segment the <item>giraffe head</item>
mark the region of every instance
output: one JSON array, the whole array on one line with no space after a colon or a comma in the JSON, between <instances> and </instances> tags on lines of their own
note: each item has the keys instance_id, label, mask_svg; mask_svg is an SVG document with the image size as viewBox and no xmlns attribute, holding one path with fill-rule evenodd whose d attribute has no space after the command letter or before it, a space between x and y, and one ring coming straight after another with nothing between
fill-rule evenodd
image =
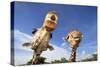
<instances>
[{"instance_id":1,"label":"giraffe head","mask_svg":"<svg viewBox=\"0 0 100 67\"><path fill-rule=\"evenodd\" d=\"M65 40L69 42L70 43L70 47L73 48L78 47L81 40L83 36L81 32L79 31L74 30L74 31L69 32L67 36L66 35Z\"/></svg>"},{"instance_id":2,"label":"giraffe head","mask_svg":"<svg viewBox=\"0 0 100 67\"><path fill-rule=\"evenodd\" d=\"M47 31L53 31L55 28L57 24L58 17L56 12L55 11L52 11L48 12L44 20L43 27L45 27Z\"/></svg>"}]
</instances>

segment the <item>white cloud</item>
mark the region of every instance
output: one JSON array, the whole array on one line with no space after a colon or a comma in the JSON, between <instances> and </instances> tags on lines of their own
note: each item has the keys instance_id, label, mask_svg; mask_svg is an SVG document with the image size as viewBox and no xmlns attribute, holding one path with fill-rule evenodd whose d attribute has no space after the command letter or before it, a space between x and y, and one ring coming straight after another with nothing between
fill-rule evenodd
<instances>
[{"instance_id":1,"label":"white cloud","mask_svg":"<svg viewBox=\"0 0 100 67\"><path fill-rule=\"evenodd\" d=\"M18 30L14 30L14 35L15 39L18 39L25 42L26 41L30 41L31 38L32 40L32 36L26 34Z\"/></svg>"},{"instance_id":2,"label":"white cloud","mask_svg":"<svg viewBox=\"0 0 100 67\"><path fill-rule=\"evenodd\" d=\"M70 52L71 48L69 44L67 42L63 42L60 47L64 48L65 49L69 52Z\"/></svg>"},{"instance_id":3,"label":"white cloud","mask_svg":"<svg viewBox=\"0 0 100 67\"><path fill-rule=\"evenodd\" d=\"M24 44L26 42L30 42L32 38L32 36L26 34L18 30L14 30L14 48L17 49L29 50L30 52L30 49L26 49L28 48L22 46L22 44Z\"/></svg>"},{"instance_id":4,"label":"white cloud","mask_svg":"<svg viewBox=\"0 0 100 67\"><path fill-rule=\"evenodd\" d=\"M54 48L54 50L53 51L49 51L49 50L43 52L41 56L43 56L47 58L47 60L45 61L49 62L55 60L61 60L59 59L64 58L68 59L69 55L69 51L68 53L67 50L63 48L59 47L57 47L57 46L52 44L52 45Z\"/></svg>"},{"instance_id":5,"label":"white cloud","mask_svg":"<svg viewBox=\"0 0 100 67\"><path fill-rule=\"evenodd\" d=\"M87 58L91 58L92 56L93 55L89 54L84 50L80 53L82 54L78 54L77 52L77 55L76 60L79 61Z\"/></svg>"},{"instance_id":6,"label":"white cloud","mask_svg":"<svg viewBox=\"0 0 100 67\"><path fill-rule=\"evenodd\" d=\"M81 53L81 55L85 55L87 53L83 50Z\"/></svg>"},{"instance_id":7,"label":"white cloud","mask_svg":"<svg viewBox=\"0 0 100 67\"><path fill-rule=\"evenodd\" d=\"M66 46L66 43L65 42L60 45L62 46Z\"/></svg>"}]
</instances>

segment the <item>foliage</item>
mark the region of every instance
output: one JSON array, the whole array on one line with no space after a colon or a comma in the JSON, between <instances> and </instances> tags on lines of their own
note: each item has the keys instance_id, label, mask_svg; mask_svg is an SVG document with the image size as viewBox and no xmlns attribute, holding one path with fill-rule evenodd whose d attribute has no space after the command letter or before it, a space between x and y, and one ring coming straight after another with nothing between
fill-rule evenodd
<instances>
[{"instance_id":1,"label":"foliage","mask_svg":"<svg viewBox=\"0 0 100 67\"><path fill-rule=\"evenodd\" d=\"M47 62L45 62L46 58L42 57L39 57L38 60L38 64L43 64ZM31 65L32 63L32 58L31 60L27 62L27 65Z\"/></svg>"},{"instance_id":2,"label":"foliage","mask_svg":"<svg viewBox=\"0 0 100 67\"><path fill-rule=\"evenodd\" d=\"M65 59L67 58L61 58L60 60L55 60L50 62L53 63L65 63L69 61Z\"/></svg>"},{"instance_id":3,"label":"foliage","mask_svg":"<svg viewBox=\"0 0 100 67\"><path fill-rule=\"evenodd\" d=\"M92 54L92 56L93 57L84 59L81 61L97 61L97 54Z\"/></svg>"}]
</instances>

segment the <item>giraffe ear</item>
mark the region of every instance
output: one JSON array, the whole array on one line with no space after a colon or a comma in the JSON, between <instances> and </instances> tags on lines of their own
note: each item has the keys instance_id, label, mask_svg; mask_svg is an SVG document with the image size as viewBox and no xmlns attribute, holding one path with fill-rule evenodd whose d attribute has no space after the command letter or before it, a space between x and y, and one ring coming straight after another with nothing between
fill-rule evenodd
<instances>
[{"instance_id":1,"label":"giraffe ear","mask_svg":"<svg viewBox=\"0 0 100 67\"><path fill-rule=\"evenodd\" d=\"M31 45L31 43L30 42L26 42L26 43L21 44L26 47L30 47Z\"/></svg>"},{"instance_id":2,"label":"giraffe ear","mask_svg":"<svg viewBox=\"0 0 100 67\"><path fill-rule=\"evenodd\" d=\"M32 34L35 34L36 33L38 29L34 28L32 32Z\"/></svg>"},{"instance_id":3,"label":"giraffe ear","mask_svg":"<svg viewBox=\"0 0 100 67\"><path fill-rule=\"evenodd\" d=\"M67 41L69 38L69 34L66 38Z\"/></svg>"},{"instance_id":4,"label":"giraffe ear","mask_svg":"<svg viewBox=\"0 0 100 67\"><path fill-rule=\"evenodd\" d=\"M69 39L69 36L65 37L61 38L65 41Z\"/></svg>"}]
</instances>

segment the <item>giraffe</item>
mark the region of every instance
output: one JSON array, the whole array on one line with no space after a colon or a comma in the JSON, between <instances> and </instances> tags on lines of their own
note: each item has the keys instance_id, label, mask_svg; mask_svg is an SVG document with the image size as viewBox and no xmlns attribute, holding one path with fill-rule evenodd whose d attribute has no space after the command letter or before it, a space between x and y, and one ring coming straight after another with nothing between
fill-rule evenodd
<instances>
[{"instance_id":1,"label":"giraffe","mask_svg":"<svg viewBox=\"0 0 100 67\"><path fill-rule=\"evenodd\" d=\"M66 42L67 41L70 45L68 46L70 46L72 50L71 49L71 54L69 60L69 62L75 62L76 60L76 51L78 47L80 42L81 42L83 36L81 32L76 30L69 32L67 36L64 38Z\"/></svg>"},{"instance_id":2,"label":"giraffe","mask_svg":"<svg viewBox=\"0 0 100 67\"><path fill-rule=\"evenodd\" d=\"M56 27L58 18L57 12L53 11L50 11L50 13L49 11L44 19L43 25L39 28L34 30L33 32L32 30L33 38L31 41L32 42L26 43L24 43L23 46L31 46L31 48L33 51L32 64L38 64L38 59L43 51L45 51L49 48L51 50L55 49L50 45L49 46L49 42L52 37L52 30L53 32Z\"/></svg>"}]
</instances>

